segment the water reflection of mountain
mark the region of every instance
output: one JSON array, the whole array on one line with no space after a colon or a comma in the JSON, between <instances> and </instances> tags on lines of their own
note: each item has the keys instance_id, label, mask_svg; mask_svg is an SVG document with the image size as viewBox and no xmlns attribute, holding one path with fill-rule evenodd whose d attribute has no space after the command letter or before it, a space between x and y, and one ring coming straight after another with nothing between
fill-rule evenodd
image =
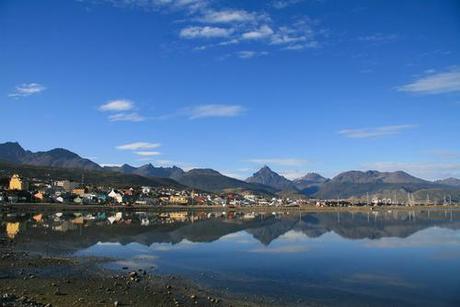
<instances>
[{"instance_id":1,"label":"water reflection of mountain","mask_svg":"<svg viewBox=\"0 0 460 307\"><path fill-rule=\"evenodd\" d=\"M460 221L458 217L455 220L455 212L449 212L439 211L427 213L429 211L419 212L406 212L397 211L389 213L379 213L375 212L363 213L352 213L348 212L334 213L321 213L301 215L294 217L286 217L277 219L269 225L262 227L249 229L245 230L250 233L258 240L267 246L274 240L280 236L291 230L302 233L311 238L315 238L332 231L344 238L349 239L378 239L386 237L392 237L405 238L421 230L435 226L444 227L454 229L460 229Z\"/></svg>"},{"instance_id":2,"label":"water reflection of mountain","mask_svg":"<svg viewBox=\"0 0 460 307\"><path fill-rule=\"evenodd\" d=\"M395 212L373 213L321 213L280 215L264 214L249 216L241 214L218 216L204 214L155 215L127 213L112 216L111 222L109 216L100 214L59 216L53 215L29 215L2 217L2 235L11 235L6 231L15 228L14 241L19 248L40 252L47 252L51 254L65 252L70 253L80 249L89 247L99 242L110 242L123 244L136 243L147 245L155 243L165 243L176 244L184 240L195 242L209 242L217 240L225 235L241 231L246 231L263 244L268 245L274 240L289 231L301 232L312 239L332 231L347 239L376 239L386 237L394 237L405 238L423 229L434 226L456 229L460 229L460 220L456 211Z\"/></svg>"}]
</instances>

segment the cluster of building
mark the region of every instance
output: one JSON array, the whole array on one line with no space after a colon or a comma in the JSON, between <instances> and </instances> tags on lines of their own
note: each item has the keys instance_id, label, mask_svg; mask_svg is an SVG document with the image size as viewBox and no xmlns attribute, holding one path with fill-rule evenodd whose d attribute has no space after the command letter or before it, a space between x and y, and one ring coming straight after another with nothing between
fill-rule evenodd
<instances>
[{"instance_id":1,"label":"cluster of building","mask_svg":"<svg viewBox=\"0 0 460 307\"><path fill-rule=\"evenodd\" d=\"M328 200L298 199L283 197L269 197L265 195L258 195L250 192L232 193L222 193L218 194L194 191L189 189L179 190L166 187L148 187L150 186L117 188L106 186L97 186L66 180L53 180L45 181L34 178L28 180L14 173L10 178L0 178L0 203L48 203L94 205L158 206L170 205L183 206L204 206L239 207L249 206L274 207L299 207L303 206L320 207L345 207L368 206L372 207L393 205L398 206L409 206L438 204L430 201L422 202L415 202L412 194L408 193L408 201L398 202L389 198L379 198L367 196L367 201L360 199L355 201L347 200ZM451 205L453 200L445 201L439 204Z\"/></svg>"},{"instance_id":2,"label":"cluster of building","mask_svg":"<svg viewBox=\"0 0 460 307\"><path fill-rule=\"evenodd\" d=\"M200 192L192 190L177 190L173 188L161 187L133 187L119 188L96 186L65 180L51 180L47 182L33 178L28 180L14 173L10 178L4 178L0 180L0 203L48 203L94 205L103 204L111 205L148 206L176 205L189 206L219 206L226 207L249 206L300 206L299 200L295 200L276 198L270 198L250 193L225 193L219 194Z\"/></svg>"}]
</instances>

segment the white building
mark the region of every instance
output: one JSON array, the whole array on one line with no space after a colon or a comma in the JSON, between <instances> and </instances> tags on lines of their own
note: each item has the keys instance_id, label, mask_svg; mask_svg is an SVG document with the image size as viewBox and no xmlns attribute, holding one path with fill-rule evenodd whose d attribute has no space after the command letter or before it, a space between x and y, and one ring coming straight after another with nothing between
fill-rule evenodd
<instances>
[{"instance_id":1,"label":"white building","mask_svg":"<svg viewBox=\"0 0 460 307\"><path fill-rule=\"evenodd\" d=\"M112 190L108 195L108 196L116 201L116 202L121 203L123 202L123 195L121 193L117 192L113 189Z\"/></svg>"}]
</instances>

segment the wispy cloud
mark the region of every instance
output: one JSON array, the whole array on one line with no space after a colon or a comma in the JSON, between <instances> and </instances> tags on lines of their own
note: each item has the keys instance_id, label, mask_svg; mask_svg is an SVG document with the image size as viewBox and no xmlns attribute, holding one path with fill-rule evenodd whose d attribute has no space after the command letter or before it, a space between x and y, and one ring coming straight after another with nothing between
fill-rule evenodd
<instances>
[{"instance_id":1,"label":"wispy cloud","mask_svg":"<svg viewBox=\"0 0 460 307\"><path fill-rule=\"evenodd\" d=\"M242 38L248 40L257 40L267 38L271 36L274 32L269 25L263 25L258 28L259 29L254 29L250 31L246 32L242 34Z\"/></svg>"},{"instance_id":2,"label":"wispy cloud","mask_svg":"<svg viewBox=\"0 0 460 307\"><path fill-rule=\"evenodd\" d=\"M100 166L105 167L121 167L122 165L123 164L111 163L102 163L104 164L100 164Z\"/></svg>"},{"instance_id":3,"label":"wispy cloud","mask_svg":"<svg viewBox=\"0 0 460 307\"><path fill-rule=\"evenodd\" d=\"M283 50L303 50L309 48L316 48L320 46L317 37L323 37L325 32L319 28L319 23L303 16L290 18L288 22L279 20L276 15L272 15L266 10L258 10L250 11L243 9L219 5L218 1L196 0L105 0L119 7L135 7L150 11L164 11L183 12L180 22L186 25L178 33L179 38L188 40L192 45L195 39L199 44L192 47L192 50L201 51L207 50L213 47L221 47L232 46L232 53L239 52L234 48L240 44L245 44L243 48L247 49L249 44L269 45L272 49ZM271 2L270 7L280 9L301 2L301 0L280 0ZM202 40L206 39L205 45Z\"/></svg>"},{"instance_id":4,"label":"wispy cloud","mask_svg":"<svg viewBox=\"0 0 460 307\"><path fill-rule=\"evenodd\" d=\"M158 143L140 142L133 142L135 143L130 143L117 146L116 149L121 150L134 150L132 151L139 150L146 150L158 148L162 145Z\"/></svg>"},{"instance_id":5,"label":"wispy cloud","mask_svg":"<svg viewBox=\"0 0 460 307\"><path fill-rule=\"evenodd\" d=\"M359 36L358 39L359 41L375 43L376 44L378 44L390 42L398 39L398 35L394 34L375 33L369 35Z\"/></svg>"},{"instance_id":6,"label":"wispy cloud","mask_svg":"<svg viewBox=\"0 0 460 307\"><path fill-rule=\"evenodd\" d=\"M180 37L189 39L202 38L219 38L228 37L233 33L233 29L228 29L219 27L201 26L193 26L182 29L180 32Z\"/></svg>"},{"instance_id":7,"label":"wispy cloud","mask_svg":"<svg viewBox=\"0 0 460 307\"><path fill-rule=\"evenodd\" d=\"M339 134L349 138L374 138L383 136L400 134L403 130L412 129L417 127L417 125L407 124L402 125L396 125L384 126L373 128L351 129L345 129L338 131Z\"/></svg>"},{"instance_id":8,"label":"wispy cloud","mask_svg":"<svg viewBox=\"0 0 460 307\"><path fill-rule=\"evenodd\" d=\"M140 156L148 157L161 155L161 153L156 151L137 151L134 153Z\"/></svg>"},{"instance_id":9,"label":"wispy cloud","mask_svg":"<svg viewBox=\"0 0 460 307\"><path fill-rule=\"evenodd\" d=\"M215 117L235 117L241 115L246 109L239 105L208 104L210 105L201 105L187 108L183 109L181 113L185 114L191 119L197 119Z\"/></svg>"},{"instance_id":10,"label":"wispy cloud","mask_svg":"<svg viewBox=\"0 0 460 307\"><path fill-rule=\"evenodd\" d=\"M144 121L145 119L145 117L135 112L131 113L120 113L109 115L108 119L113 122L120 121L139 122Z\"/></svg>"},{"instance_id":11,"label":"wispy cloud","mask_svg":"<svg viewBox=\"0 0 460 307\"><path fill-rule=\"evenodd\" d=\"M134 108L134 104L135 103L130 100L122 99L118 99L120 100L113 100L99 106L99 111L106 112L116 112L132 110Z\"/></svg>"},{"instance_id":12,"label":"wispy cloud","mask_svg":"<svg viewBox=\"0 0 460 307\"><path fill-rule=\"evenodd\" d=\"M268 55L268 52L264 51L260 52L256 51L243 50L245 51L241 51L237 52L238 57L242 59L249 59L260 56Z\"/></svg>"},{"instance_id":13,"label":"wispy cloud","mask_svg":"<svg viewBox=\"0 0 460 307\"><path fill-rule=\"evenodd\" d=\"M132 8L138 8L143 9L147 11L170 10L172 11L183 10L190 14L191 14L204 8L207 6L209 1L205 0L101 0L103 1L111 3L115 6L121 8L125 7Z\"/></svg>"},{"instance_id":14,"label":"wispy cloud","mask_svg":"<svg viewBox=\"0 0 460 307\"><path fill-rule=\"evenodd\" d=\"M7 95L10 97L17 98L21 97L25 97L40 93L47 89L46 88L46 87L38 83L25 83L15 87L17 88L11 93Z\"/></svg>"},{"instance_id":15,"label":"wispy cloud","mask_svg":"<svg viewBox=\"0 0 460 307\"><path fill-rule=\"evenodd\" d=\"M399 91L423 94L437 94L455 92L460 92L460 68L454 68L447 71L429 74L414 81L408 84L401 86L397 88Z\"/></svg>"},{"instance_id":16,"label":"wispy cloud","mask_svg":"<svg viewBox=\"0 0 460 307\"><path fill-rule=\"evenodd\" d=\"M304 159L290 158L255 158L257 159L253 159L245 160L248 162L263 165L270 165L289 166L300 166L304 165L308 163L308 161Z\"/></svg>"},{"instance_id":17,"label":"wispy cloud","mask_svg":"<svg viewBox=\"0 0 460 307\"><path fill-rule=\"evenodd\" d=\"M102 112L107 112L112 113L116 112L118 113L108 115L108 120L114 122L120 121L139 122L144 121L146 118L138 113L136 112L125 112L127 111L131 111L135 108L135 104L133 101L125 99L119 99L117 100L113 100L99 106L98 110Z\"/></svg>"},{"instance_id":18,"label":"wispy cloud","mask_svg":"<svg viewBox=\"0 0 460 307\"><path fill-rule=\"evenodd\" d=\"M279 172L280 175L288 179L292 180L300 178L304 176L305 176L306 172L303 170L286 170Z\"/></svg>"},{"instance_id":19,"label":"wispy cloud","mask_svg":"<svg viewBox=\"0 0 460 307\"><path fill-rule=\"evenodd\" d=\"M212 10L206 11L200 19L202 22L211 23L222 23L220 24L237 23L252 22L259 18L255 13L251 13L247 11L243 10L234 10L230 9L228 10L224 10L218 11Z\"/></svg>"},{"instance_id":20,"label":"wispy cloud","mask_svg":"<svg viewBox=\"0 0 460 307\"><path fill-rule=\"evenodd\" d=\"M397 171L402 170L407 172L413 175L427 179L433 180L451 177L460 177L460 163L448 163L426 162L419 162L415 163L405 162L392 162L384 161L382 162L376 162L363 164L362 169L373 169L381 171Z\"/></svg>"},{"instance_id":21,"label":"wispy cloud","mask_svg":"<svg viewBox=\"0 0 460 307\"><path fill-rule=\"evenodd\" d=\"M283 9L296 4L303 2L305 0L275 0L277 1L272 1L272 7L274 7L276 9Z\"/></svg>"}]
</instances>

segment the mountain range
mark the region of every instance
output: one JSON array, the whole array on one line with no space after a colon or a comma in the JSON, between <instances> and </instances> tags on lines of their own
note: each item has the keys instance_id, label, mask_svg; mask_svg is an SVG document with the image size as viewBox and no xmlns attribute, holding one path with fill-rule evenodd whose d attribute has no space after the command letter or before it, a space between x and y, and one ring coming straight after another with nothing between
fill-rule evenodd
<instances>
[{"instance_id":1,"label":"mountain range","mask_svg":"<svg viewBox=\"0 0 460 307\"><path fill-rule=\"evenodd\" d=\"M19 164L23 164L35 166L43 166L65 168L74 168L88 170L101 170L102 167L88 159L83 158L76 154L68 150L61 148L52 149L52 150L44 152L33 152L23 149L17 142L8 142L6 143L0 144L0 161L1 161Z\"/></svg>"},{"instance_id":2,"label":"mountain range","mask_svg":"<svg viewBox=\"0 0 460 307\"><path fill-rule=\"evenodd\" d=\"M157 182L157 184L185 186L211 192L237 192L248 191L272 195L283 193L289 193L289 195L314 197L323 199L364 197L368 194L382 198L395 198L406 201L408 192L414 194L416 200L432 196L431 200L442 199L447 194L451 196L453 200L460 200L460 179L452 178L435 181L429 181L415 177L403 171L388 172L370 171L349 171L341 173L331 179L326 178L316 173L309 173L298 179L290 180L276 173L267 166L265 166L244 181L226 176L212 169L194 169L187 171L175 166L169 167L156 167L151 164L136 167L125 164L121 166L103 167L68 150L60 148L42 152L33 152L23 149L18 143L12 142L0 144L0 161L10 166L12 164L26 166L45 167L49 173L51 168L81 170L95 174L95 178L104 178L108 183L110 178L117 178L117 182L123 182L122 176L130 176L130 182L140 182L139 178L147 178L154 180L165 178L169 180ZM67 176L72 172L66 172Z\"/></svg>"}]
</instances>

